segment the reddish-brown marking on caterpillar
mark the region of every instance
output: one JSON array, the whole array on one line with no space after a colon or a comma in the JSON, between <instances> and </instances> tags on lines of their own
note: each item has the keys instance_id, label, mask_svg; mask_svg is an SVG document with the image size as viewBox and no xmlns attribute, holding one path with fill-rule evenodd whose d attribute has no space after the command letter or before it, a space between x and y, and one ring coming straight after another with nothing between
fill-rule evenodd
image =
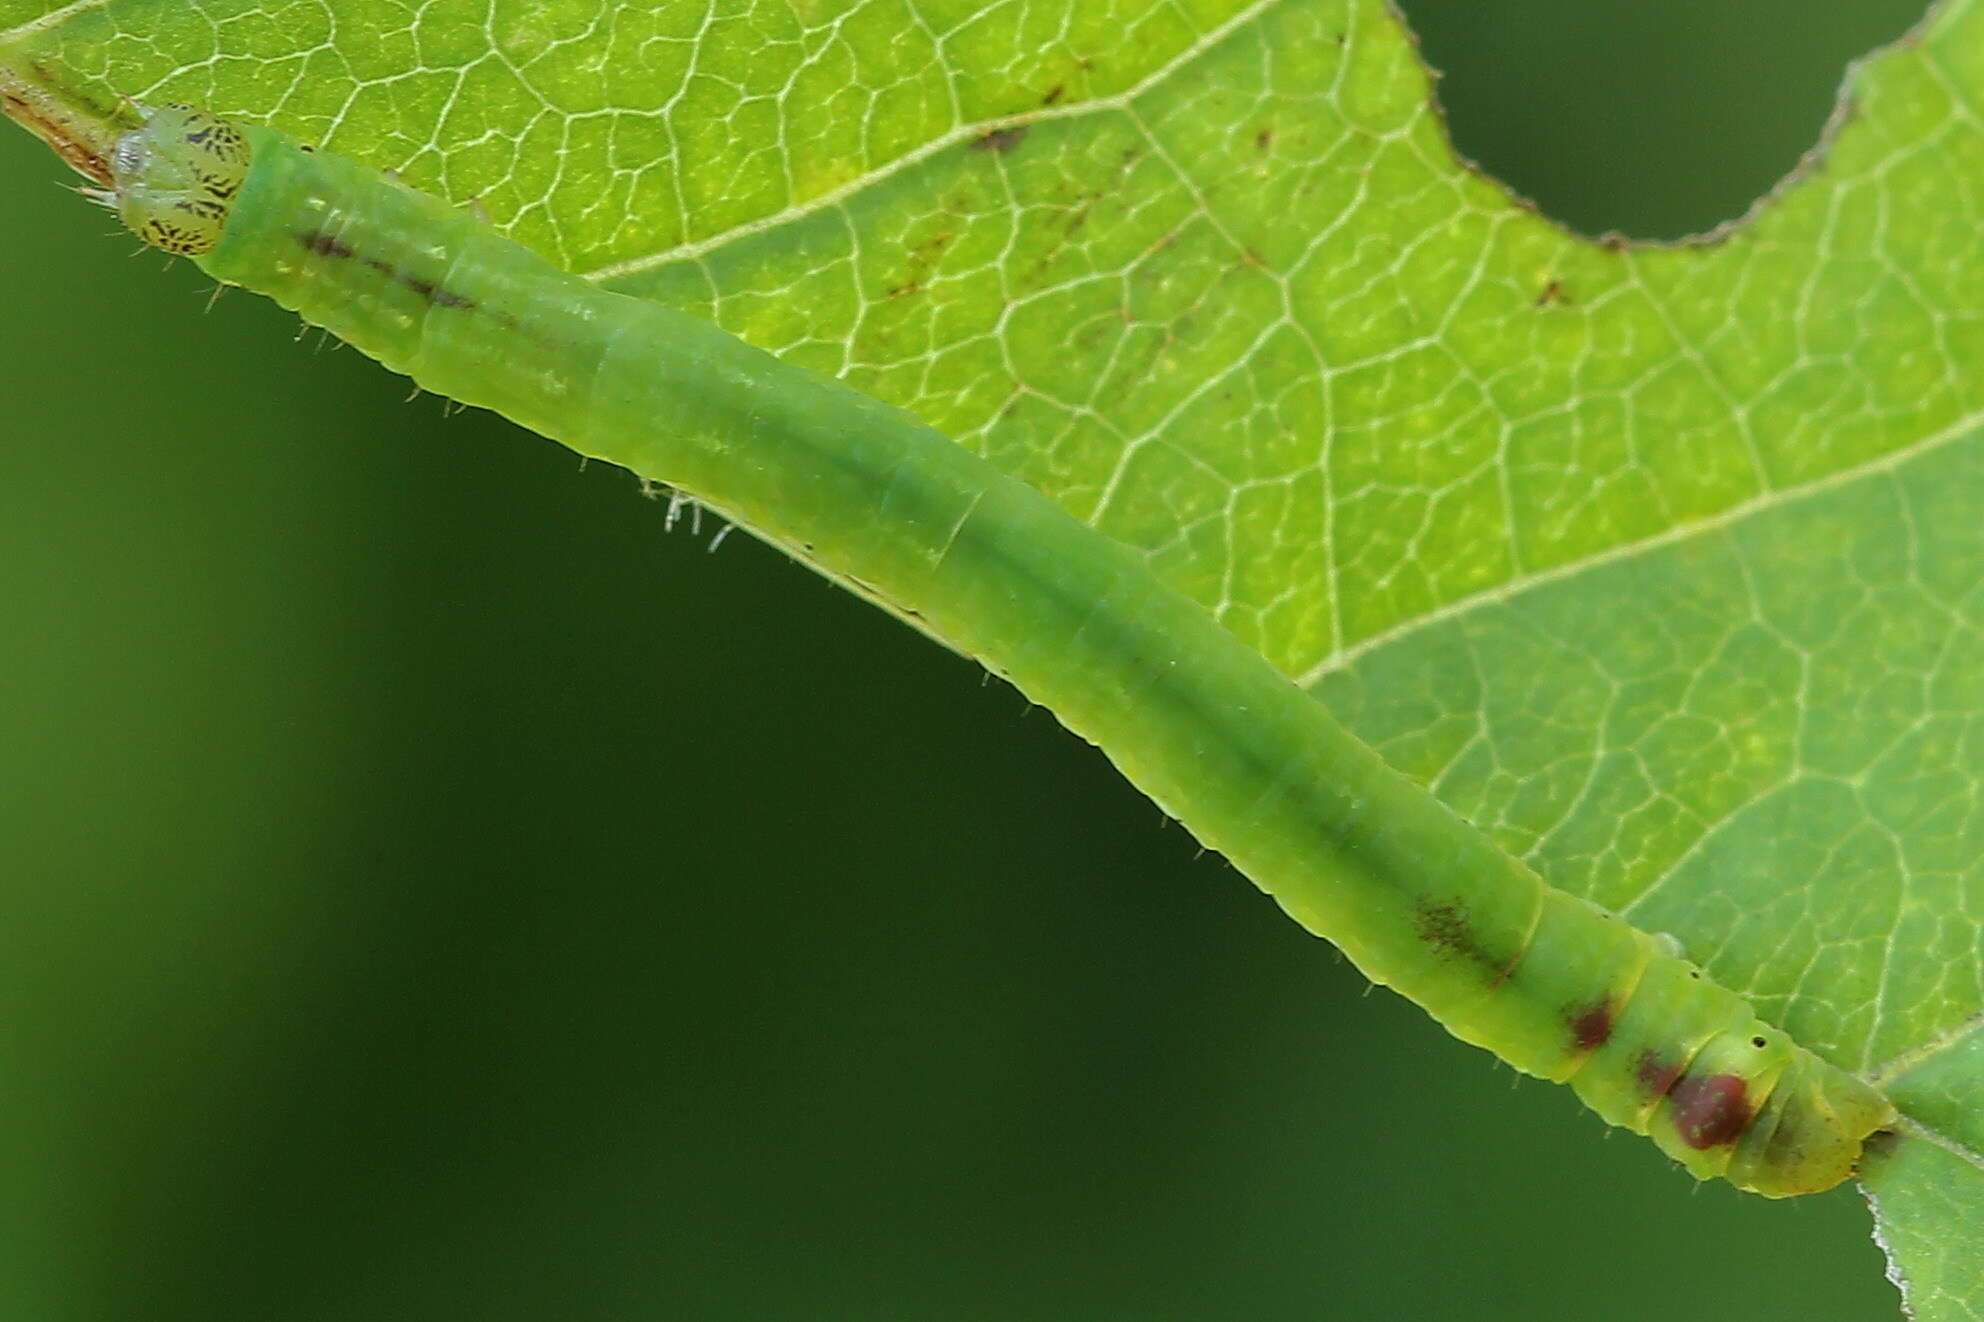
<instances>
[{"instance_id":1,"label":"reddish-brown marking on caterpillar","mask_svg":"<svg viewBox=\"0 0 1984 1322\"><path fill-rule=\"evenodd\" d=\"M1600 1001L1582 1009L1570 1018L1569 1025L1575 1047L1583 1052L1593 1050L1609 1041L1614 1025L1614 1015L1609 1001Z\"/></svg>"},{"instance_id":2,"label":"reddish-brown marking on caterpillar","mask_svg":"<svg viewBox=\"0 0 1984 1322\"><path fill-rule=\"evenodd\" d=\"M352 246L328 232L316 231L298 235L298 241L314 255L339 260L357 260L366 267L407 288L435 306L471 310L480 305L474 299L447 289L430 280L402 271L380 258L360 255Z\"/></svg>"},{"instance_id":3,"label":"reddish-brown marking on caterpillar","mask_svg":"<svg viewBox=\"0 0 1984 1322\"><path fill-rule=\"evenodd\" d=\"M1635 1078L1653 1099L1664 1096L1673 1088L1681 1073L1681 1065L1664 1061L1654 1050L1641 1051L1635 1061Z\"/></svg>"},{"instance_id":4,"label":"reddish-brown marking on caterpillar","mask_svg":"<svg viewBox=\"0 0 1984 1322\"><path fill-rule=\"evenodd\" d=\"M1684 1142L1699 1150L1732 1143L1742 1135L1752 1119L1752 1111L1747 1102L1745 1080L1734 1074L1717 1074L1703 1078L1685 1077L1676 1082L1669 1096L1675 1110L1675 1127Z\"/></svg>"},{"instance_id":5,"label":"reddish-brown marking on caterpillar","mask_svg":"<svg viewBox=\"0 0 1984 1322\"><path fill-rule=\"evenodd\" d=\"M1437 904L1421 902L1415 918L1415 928L1420 939L1427 944L1447 953L1491 966L1497 963L1481 948L1466 918L1464 907L1456 902Z\"/></svg>"},{"instance_id":6,"label":"reddish-brown marking on caterpillar","mask_svg":"<svg viewBox=\"0 0 1984 1322\"><path fill-rule=\"evenodd\" d=\"M306 249L315 255L340 259L348 259L355 256L355 250L333 235L326 232L317 231L298 235L299 241Z\"/></svg>"},{"instance_id":7,"label":"reddish-brown marking on caterpillar","mask_svg":"<svg viewBox=\"0 0 1984 1322\"><path fill-rule=\"evenodd\" d=\"M1415 925L1417 934L1422 941L1438 950L1476 964L1490 972L1490 989L1501 986L1513 972L1525 952L1519 949L1512 958L1504 961L1483 946L1467 918L1465 906L1457 901L1435 904L1422 901L1417 906Z\"/></svg>"}]
</instances>

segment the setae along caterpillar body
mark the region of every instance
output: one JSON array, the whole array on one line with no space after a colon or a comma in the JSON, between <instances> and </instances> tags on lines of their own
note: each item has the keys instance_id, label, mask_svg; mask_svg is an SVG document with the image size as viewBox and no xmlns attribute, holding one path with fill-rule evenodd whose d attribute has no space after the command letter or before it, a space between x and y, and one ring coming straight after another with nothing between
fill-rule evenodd
<instances>
[{"instance_id":1,"label":"setae along caterpillar body","mask_svg":"<svg viewBox=\"0 0 1984 1322\"><path fill-rule=\"evenodd\" d=\"M1494 1051L1520 1071L1568 1083L1604 1119L1647 1135L1700 1179L1718 1176L1770 1197L1824 1190L1855 1172L1864 1139L1894 1115L1880 1093L1764 1024L1742 999L1619 918L1549 885L1388 766L1295 685L1122 547L905 413L767 355L691 316L576 280L467 215L332 153L308 151L281 133L177 106L148 109L146 124L117 142L106 200L147 243L191 257L214 278L268 295L438 394L480 406L693 497L861 592L1006 678L1107 754L1132 782L1377 981L1420 1003L1456 1036Z\"/></svg>"}]
</instances>

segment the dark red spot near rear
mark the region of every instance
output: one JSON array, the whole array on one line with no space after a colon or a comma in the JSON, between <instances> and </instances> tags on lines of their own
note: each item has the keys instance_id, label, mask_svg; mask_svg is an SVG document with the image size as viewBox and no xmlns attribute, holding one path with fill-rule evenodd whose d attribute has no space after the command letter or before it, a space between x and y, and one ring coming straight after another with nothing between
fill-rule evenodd
<instances>
[{"instance_id":1,"label":"dark red spot near rear","mask_svg":"<svg viewBox=\"0 0 1984 1322\"><path fill-rule=\"evenodd\" d=\"M1649 1095L1655 1098L1666 1095L1674 1086L1680 1075L1680 1066L1662 1059L1656 1052L1643 1050L1637 1057L1634 1066L1636 1080Z\"/></svg>"},{"instance_id":2,"label":"dark red spot near rear","mask_svg":"<svg viewBox=\"0 0 1984 1322\"><path fill-rule=\"evenodd\" d=\"M1603 1045L1609 1040L1614 1026L1614 1016L1609 1002L1600 1001L1579 1011L1569 1021L1574 1044L1578 1050L1589 1051Z\"/></svg>"},{"instance_id":3,"label":"dark red spot near rear","mask_svg":"<svg viewBox=\"0 0 1984 1322\"><path fill-rule=\"evenodd\" d=\"M1668 1099L1674 1107L1676 1131L1688 1145L1699 1150L1732 1143L1742 1135L1752 1119L1752 1112L1746 1100L1746 1083L1739 1075L1718 1074L1702 1078L1684 1077L1674 1084Z\"/></svg>"}]
</instances>

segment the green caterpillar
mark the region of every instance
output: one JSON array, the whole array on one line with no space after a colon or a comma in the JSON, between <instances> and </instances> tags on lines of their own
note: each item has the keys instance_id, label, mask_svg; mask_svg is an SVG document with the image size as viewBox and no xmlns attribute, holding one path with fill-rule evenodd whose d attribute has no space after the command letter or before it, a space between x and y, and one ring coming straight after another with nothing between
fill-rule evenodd
<instances>
[{"instance_id":1,"label":"green caterpillar","mask_svg":"<svg viewBox=\"0 0 1984 1322\"><path fill-rule=\"evenodd\" d=\"M860 591L1006 678L1108 754L1132 782L1275 897L1299 922L1339 945L1368 977L1417 1001L1458 1037L1495 1051L1520 1071L1568 1083L1607 1121L1648 1135L1691 1172L1776 1197L1827 1189L1854 1172L1865 1137L1894 1118L1881 1094L1762 1023L1743 1000L1617 917L1551 887L1397 774L1263 659L1158 580L1136 556L904 413L778 360L691 316L586 285L469 217L352 161L190 107L163 106L115 144L105 200L147 243L191 257L216 280L262 292L436 393L480 406L687 494Z\"/></svg>"}]
</instances>

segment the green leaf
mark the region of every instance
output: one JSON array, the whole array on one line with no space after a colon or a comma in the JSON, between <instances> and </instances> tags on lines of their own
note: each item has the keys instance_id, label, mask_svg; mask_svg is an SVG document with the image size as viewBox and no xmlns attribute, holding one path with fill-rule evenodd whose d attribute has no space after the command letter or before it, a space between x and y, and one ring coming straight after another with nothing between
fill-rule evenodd
<instances>
[{"instance_id":1,"label":"green leaf","mask_svg":"<svg viewBox=\"0 0 1984 1322\"><path fill-rule=\"evenodd\" d=\"M1807 169L1742 223L1672 248L1590 241L1565 233L1453 159L1410 42L1378 3L958 6L764 4L605 15L598 4L385 6L109 0L41 15L41 4L0 4L0 21L85 83L262 118L466 201L569 268L708 315L736 333L910 408L1132 546L1435 792L1566 887L1663 931L1814 1050L1886 1083L1907 1117L1899 1148L1871 1172L1885 1241L1923 1319L1984 1313L1977 1241L1984 992L1975 796L1984 778L1979 430L1984 354L1984 3L1947 0L1917 34L1857 72L1830 139Z\"/></svg>"}]
</instances>

